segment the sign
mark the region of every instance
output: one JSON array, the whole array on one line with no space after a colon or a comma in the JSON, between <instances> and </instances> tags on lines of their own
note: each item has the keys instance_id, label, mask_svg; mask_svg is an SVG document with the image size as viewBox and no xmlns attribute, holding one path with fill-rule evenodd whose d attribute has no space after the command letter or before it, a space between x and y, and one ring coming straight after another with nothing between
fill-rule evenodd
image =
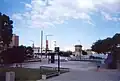
<instances>
[{"instance_id":1,"label":"sign","mask_svg":"<svg viewBox=\"0 0 120 81\"><path fill-rule=\"evenodd\" d=\"M55 52L59 52L59 50L60 52L59 47L55 47Z\"/></svg>"}]
</instances>

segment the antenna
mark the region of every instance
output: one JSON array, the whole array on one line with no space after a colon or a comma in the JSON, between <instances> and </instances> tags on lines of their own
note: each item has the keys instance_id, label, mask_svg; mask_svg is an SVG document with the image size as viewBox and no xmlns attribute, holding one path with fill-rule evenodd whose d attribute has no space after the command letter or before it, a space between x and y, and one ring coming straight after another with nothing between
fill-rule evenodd
<instances>
[{"instance_id":1,"label":"antenna","mask_svg":"<svg viewBox=\"0 0 120 81\"><path fill-rule=\"evenodd\" d=\"M79 39L78 41L81 46L81 41Z\"/></svg>"}]
</instances>

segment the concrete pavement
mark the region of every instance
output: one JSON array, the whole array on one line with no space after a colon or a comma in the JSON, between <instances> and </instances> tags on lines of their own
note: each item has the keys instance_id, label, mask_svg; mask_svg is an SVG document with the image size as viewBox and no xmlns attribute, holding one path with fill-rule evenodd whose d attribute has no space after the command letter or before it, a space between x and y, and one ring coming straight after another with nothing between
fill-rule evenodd
<instances>
[{"instance_id":1,"label":"concrete pavement","mask_svg":"<svg viewBox=\"0 0 120 81\"><path fill-rule=\"evenodd\" d=\"M40 81L119 81L120 79L120 73L118 72L113 71L115 72L111 71L113 72L109 71L106 71L108 72L104 71L99 72L93 71L72 71L64 74L60 74L62 75L55 77L45 80L37 80Z\"/></svg>"},{"instance_id":2,"label":"concrete pavement","mask_svg":"<svg viewBox=\"0 0 120 81\"><path fill-rule=\"evenodd\" d=\"M45 80L37 80L40 81L120 81L120 72L116 70L109 70L102 68L98 71L96 71L96 64L89 62L72 61L68 62L65 62L61 63L61 66L68 68L68 67L70 68L70 72L63 74L62 74L59 76L55 77ZM54 68L54 65L47 65L49 66L53 66Z\"/></svg>"}]
</instances>

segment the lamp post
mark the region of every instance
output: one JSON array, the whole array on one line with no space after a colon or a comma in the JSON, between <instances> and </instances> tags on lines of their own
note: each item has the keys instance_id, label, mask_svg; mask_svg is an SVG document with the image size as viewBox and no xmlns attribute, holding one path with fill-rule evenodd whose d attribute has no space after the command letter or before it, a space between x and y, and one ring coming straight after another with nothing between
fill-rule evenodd
<instances>
[{"instance_id":1,"label":"lamp post","mask_svg":"<svg viewBox=\"0 0 120 81\"><path fill-rule=\"evenodd\" d=\"M33 40L29 40L33 43L32 45L33 50L34 48L34 41Z\"/></svg>"},{"instance_id":2,"label":"lamp post","mask_svg":"<svg viewBox=\"0 0 120 81\"><path fill-rule=\"evenodd\" d=\"M43 30L41 30L41 57L42 59L42 54L43 42Z\"/></svg>"}]
</instances>

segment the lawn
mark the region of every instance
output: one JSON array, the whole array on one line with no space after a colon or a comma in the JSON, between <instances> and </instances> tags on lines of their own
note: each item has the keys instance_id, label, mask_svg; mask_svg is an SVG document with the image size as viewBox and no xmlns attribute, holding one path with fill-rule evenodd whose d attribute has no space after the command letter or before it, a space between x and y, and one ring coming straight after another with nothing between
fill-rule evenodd
<instances>
[{"instance_id":1,"label":"lawn","mask_svg":"<svg viewBox=\"0 0 120 81\"><path fill-rule=\"evenodd\" d=\"M15 72L16 78L15 76L16 80L16 81L20 81L33 80L33 81L41 79L41 75L44 74L54 72L52 70L48 70L44 69L40 70L41 69L37 69L23 68L0 68L0 73L1 73L5 74L3 73L11 71Z\"/></svg>"}]
</instances>

